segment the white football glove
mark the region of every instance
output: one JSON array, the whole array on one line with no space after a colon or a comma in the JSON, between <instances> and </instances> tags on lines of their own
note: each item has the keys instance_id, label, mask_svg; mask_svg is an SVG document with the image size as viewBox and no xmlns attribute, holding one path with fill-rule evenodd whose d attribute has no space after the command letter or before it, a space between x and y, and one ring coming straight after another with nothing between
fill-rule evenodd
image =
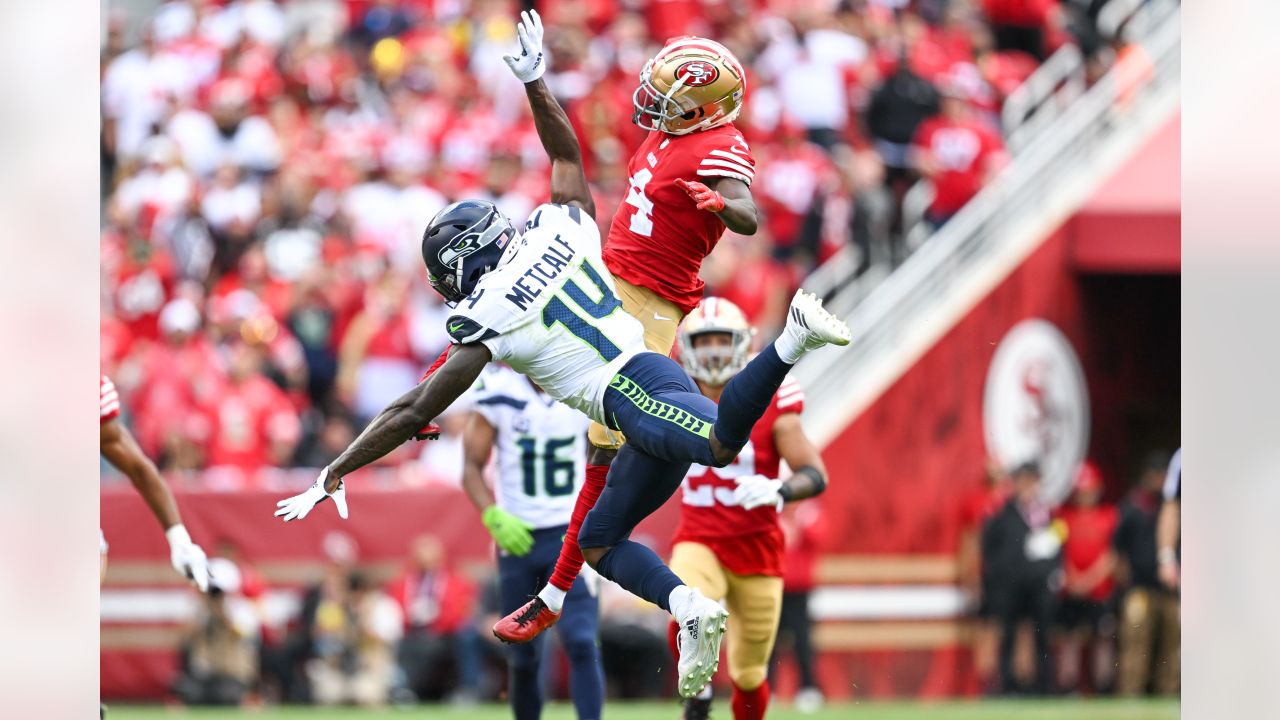
<instances>
[{"instance_id":1,"label":"white football glove","mask_svg":"<svg viewBox=\"0 0 1280 720\"><path fill-rule=\"evenodd\" d=\"M207 592L210 584L210 573L206 555L202 549L191 540L188 532L183 525L179 524L166 529L165 534L170 546L171 558L171 564L178 573L193 581L201 592Z\"/></svg>"},{"instance_id":2,"label":"white football glove","mask_svg":"<svg viewBox=\"0 0 1280 720\"><path fill-rule=\"evenodd\" d=\"M784 481L777 479L772 479L762 475L750 475L735 478L736 486L733 492L733 498L737 505L746 510L769 505L774 505L780 512L783 505L783 498L778 493Z\"/></svg>"},{"instance_id":3,"label":"white football glove","mask_svg":"<svg viewBox=\"0 0 1280 720\"><path fill-rule=\"evenodd\" d=\"M329 472L327 467L321 471L316 481L304 492L295 496L279 501L274 515L282 518L285 522L304 519L315 506L326 499L332 499L337 509L338 515L344 520L348 518L348 509L345 496L345 487L341 479L334 493L328 493L324 488Z\"/></svg>"},{"instance_id":4,"label":"white football glove","mask_svg":"<svg viewBox=\"0 0 1280 720\"><path fill-rule=\"evenodd\" d=\"M536 10L521 12L522 21L516 26L521 52L518 56L504 55L504 60L518 79L523 83L529 83L541 78L546 68L546 59L543 50L543 26Z\"/></svg>"}]
</instances>

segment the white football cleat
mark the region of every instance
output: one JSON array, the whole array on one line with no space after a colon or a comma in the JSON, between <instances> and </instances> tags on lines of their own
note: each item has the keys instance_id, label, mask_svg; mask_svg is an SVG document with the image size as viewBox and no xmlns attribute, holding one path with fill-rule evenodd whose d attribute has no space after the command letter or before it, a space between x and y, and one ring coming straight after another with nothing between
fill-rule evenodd
<instances>
[{"instance_id":1,"label":"white football cleat","mask_svg":"<svg viewBox=\"0 0 1280 720\"><path fill-rule=\"evenodd\" d=\"M707 598L695 589L686 616L680 620L680 628L677 637L677 645L679 649L678 670L678 691L681 697L687 699L694 697L709 683L718 668L720 648L729 614L723 607Z\"/></svg>"},{"instance_id":2,"label":"white football cleat","mask_svg":"<svg viewBox=\"0 0 1280 720\"><path fill-rule=\"evenodd\" d=\"M823 308L821 300L815 295L799 289L791 301L784 332L790 335L802 352L812 351L826 345L847 346L851 340L851 331L845 323Z\"/></svg>"}]
</instances>

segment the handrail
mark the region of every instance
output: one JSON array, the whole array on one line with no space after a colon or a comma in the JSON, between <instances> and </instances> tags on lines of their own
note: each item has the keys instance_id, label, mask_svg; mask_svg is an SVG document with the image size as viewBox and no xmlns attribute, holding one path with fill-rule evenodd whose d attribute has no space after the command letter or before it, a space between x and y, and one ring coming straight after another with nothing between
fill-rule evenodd
<instances>
[{"instance_id":1,"label":"handrail","mask_svg":"<svg viewBox=\"0 0 1280 720\"><path fill-rule=\"evenodd\" d=\"M1086 92L1083 57L1075 46L1066 45L1054 53L1005 100L1002 111L1002 123L1009 152L1015 157L1053 127L1055 121ZM1111 37L1127 23L1130 37L1147 35L1154 19L1163 18L1178 4L1176 0L1109 0L1099 13L1098 25L1104 37ZM841 289L853 287L858 295L865 295L874 289L872 282L886 273L850 278L854 266L852 250L843 248L805 279L803 285L825 298L834 297ZM924 245L934 231L923 220L928 203L917 202L929 191L922 179L909 189L902 206L902 237L910 252Z\"/></svg>"},{"instance_id":2,"label":"handrail","mask_svg":"<svg viewBox=\"0 0 1280 720\"><path fill-rule=\"evenodd\" d=\"M1114 69L1103 77L1041 133L995 179L889 277L872 289L860 283L845 284L828 303L832 310L845 315L854 334L853 344L840 352L822 353L797 367L798 378L808 386L814 418L849 399L848 385L858 379L858 370L912 331L912 323L928 320L927 311L965 273L1017 239L1014 228L1046 214L1058 190L1057 185L1090 160L1094 151L1126 125L1112 116L1118 91ZM1131 109L1166 88L1176 88L1180 64L1180 7L1174 2L1156 2L1143 6L1141 19L1152 31L1141 41L1156 70L1136 91Z\"/></svg>"}]
</instances>

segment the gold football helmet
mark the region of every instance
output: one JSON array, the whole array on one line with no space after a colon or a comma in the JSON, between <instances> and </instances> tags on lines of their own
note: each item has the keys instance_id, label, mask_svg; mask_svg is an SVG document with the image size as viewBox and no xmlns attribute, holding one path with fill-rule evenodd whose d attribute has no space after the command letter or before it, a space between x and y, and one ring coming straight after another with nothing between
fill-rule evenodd
<instances>
[{"instance_id":1,"label":"gold football helmet","mask_svg":"<svg viewBox=\"0 0 1280 720\"><path fill-rule=\"evenodd\" d=\"M681 363L691 376L711 386L723 386L748 363L751 347L751 341L754 331L741 309L733 303L722 298L706 297L684 320L678 335ZM730 343L707 345L695 349L694 341L698 336L711 333L724 333L730 336Z\"/></svg>"},{"instance_id":2,"label":"gold football helmet","mask_svg":"<svg viewBox=\"0 0 1280 720\"><path fill-rule=\"evenodd\" d=\"M717 127L733 121L742 110L745 87L745 74L740 63L729 50L717 42L694 36L685 36L670 40L658 54L647 62L640 73L640 83L633 94L633 123L647 130L659 130L676 136Z\"/></svg>"}]
</instances>

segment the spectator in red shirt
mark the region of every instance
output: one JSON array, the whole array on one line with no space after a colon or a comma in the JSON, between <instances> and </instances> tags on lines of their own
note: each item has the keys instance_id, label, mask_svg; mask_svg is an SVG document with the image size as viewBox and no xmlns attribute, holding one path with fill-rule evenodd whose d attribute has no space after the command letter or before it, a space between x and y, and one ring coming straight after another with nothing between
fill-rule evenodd
<instances>
[{"instance_id":1,"label":"spectator in red shirt","mask_svg":"<svg viewBox=\"0 0 1280 720\"><path fill-rule=\"evenodd\" d=\"M921 124L913 141L912 164L921 175L930 179L934 187L934 199L926 214L927 221L940 227L965 205L1006 162L1003 142L994 128L974 118L964 90L959 84L948 81L942 85L941 113Z\"/></svg>"},{"instance_id":2,"label":"spectator in red shirt","mask_svg":"<svg viewBox=\"0 0 1280 720\"><path fill-rule=\"evenodd\" d=\"M1111 601L1115 586L1116 556L1111 543L1119 520L1114 505L1101 503L1104 488L1102 476L1092 462L1086 461L1079 470L1071 503L1059 511L1059 517L1066 526L1067 534L1063 547L1064 582L1061 621L1065 632L1063 658L1059 666L1063 688L1070 691L1088 685L1095 691L1107 689L1114 675L1114 650L1111 643L1104 640L1115 634L1115 619ZM1082 667L1086 663L1092 670L1091 682L1087 682Z\"/></svg>"},{"instance_id":3,"label":"spectator in red shirt","mask_svg":"<svg viewBox=\"0 0 1280 720\"><path fill-rule=\"evenodd\" d=\"M403 573L391 583L387 591L402 607L405 619L405 632L400 644L398 660L409 689L419 698L438 695L443 688L456 687L455 699L475 699L481 673L479 653L480 645L472 621L477 592L473 583L449 567L442 541L434 535L422 535L413 541L408 565ZM452 658L456 677L451 684L441 671L447 669L448 658Z\"/></svg>"},{"instance_id":4,"label":"spectator in red shirt","mask_svg":"<svg viewBox=\"0 0 1280 720\"><path fill-rule=\"evenodd\" d=\"M235 339L230 342L226 384L215 396L210 411L212 415L212 434L208 451L208 466L234 468L242 473L241 481L248 480L259 470L270 465L283 465L289 460L301 434L301 425L297 412L283 391L261 373L263 358L259 349L241 339Z\"/></svg>"},{"instance_id":5,"label":"spectator in red shirt","mask_svg":"<svg viewBox=\"0 0 1280 720\"><path fill-rule=\"evenodd\" d=\"M835 174L830 157L817 145L806 140L803 126L788 117L777 128L778 145L761 154L761 172L756 183L767 226L774 240L774 256L780 259L790 259L798 249L812 258L817 255L818 225L813 211L820 192L835 182Z\"/></svg>"}]
</instances>

